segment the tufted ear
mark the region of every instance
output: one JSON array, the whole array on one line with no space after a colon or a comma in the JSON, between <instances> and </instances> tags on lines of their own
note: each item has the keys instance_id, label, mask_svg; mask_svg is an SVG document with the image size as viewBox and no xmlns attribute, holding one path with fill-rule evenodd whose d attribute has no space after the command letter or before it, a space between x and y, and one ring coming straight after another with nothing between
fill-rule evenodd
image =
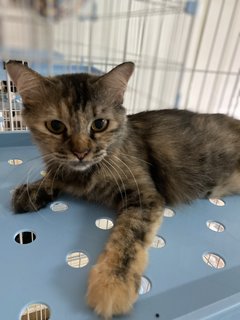
<instances>
[{"instance_id":1,"label":"tufted ear","mask_svg":"<svg viewBox=\"0 0 240 320\"><path fill-rule=\"evenodd\" d=\"M134 70L134 63L132 62L126 62L119 65L113 69L109 72L99 78L97 82L107 90L108 94L110 93L112 97L113 98L117 100L123 100L124 93L127 87L128 82Z\"/></svg>"},{"instance_id":2,"label":"tufted ear","mask_svg":"<svg viewBox=\"0 0 240 320\"><path fill-rule=\"evenodd\" d=\"M15 85L25 104L31 104L31 102L35 102L41 99L42 99L42 95L44 87L44 77L43 77L39 74L26 66L20 63L12 62L10 62L6 64L6 69Z\"/></svg>"}]
</instances>

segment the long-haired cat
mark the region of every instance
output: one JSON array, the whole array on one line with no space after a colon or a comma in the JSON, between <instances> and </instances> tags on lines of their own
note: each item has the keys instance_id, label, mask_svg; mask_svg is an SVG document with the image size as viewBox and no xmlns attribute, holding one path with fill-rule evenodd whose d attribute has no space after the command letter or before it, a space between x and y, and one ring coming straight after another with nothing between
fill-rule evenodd
<instances>
[{"instance_id":1,"label":"long-haired cat","mask_svg":"<svg viewBox=\"0 0 240 320\"><path fill-rule=\"evenodd\" d=\"M102 203L115 210L117 216L116 223L103 252L90 272L88 285L87 302L97 313L105 318L110 318L114 315L128 313L137 298L141 277L147 263L147 251L162 220L164 204L176 204L207 196L218 197L228 194L240 192L240 121L220 114L198 114L188 111L166 110L144 112L127 116L122 103L128 81L134 69L134 64L130 62L123 63L104 75L100 76L85 74L70 74L52 77L44 77L23 65L14 62L7 64L7 69L21 96L24 104L23 117L43 155L47 173L45 177L29 185L24 184L18 187L13 196L13 207L16 213L20 213L39 210L52 200L62 191L87 200Z\"/></svg>"}]
</instances>

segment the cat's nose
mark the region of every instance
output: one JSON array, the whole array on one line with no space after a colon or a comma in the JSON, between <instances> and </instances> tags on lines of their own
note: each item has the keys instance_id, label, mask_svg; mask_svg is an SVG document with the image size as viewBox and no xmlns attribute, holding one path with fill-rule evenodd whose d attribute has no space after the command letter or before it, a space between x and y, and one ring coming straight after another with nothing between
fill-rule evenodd
<instances>
[{"instance_id":1,"label":"cat's nose","mask_svg":"<svg viewBox=\"0 0 240 320\"><path fill-rule=\"evenodd\" d=\"M79 160L83 160L89 152L91 150L88 149L86 149L80 152L78 151L73 151L73 153Z\"/></svg>"}]
</instances>

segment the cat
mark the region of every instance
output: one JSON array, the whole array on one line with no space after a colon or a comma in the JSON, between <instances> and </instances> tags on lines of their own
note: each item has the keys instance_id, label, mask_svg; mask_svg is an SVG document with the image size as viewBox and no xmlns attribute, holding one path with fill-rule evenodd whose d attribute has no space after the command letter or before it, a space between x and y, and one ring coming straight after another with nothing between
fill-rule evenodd
<instances>
[{"instance_id":1,"label":"cat","mask_svg":"<svg viewBox=\"0 0 240 320\"><path fill-rule=\"evenodd\" d=\"M142 275L147 265L147 252L162 221L164 206L190 202L196 198L217 197L240 192L240 122L223 114L198 114L190 111L172 110L147 111L127 116L123 103L124 94L129 80L134 70L134 63L128 62L119 65L106 74L99 76L87 74L69 74L51 77L44 77L22 64L10 62L6 67L23 100L23 118L42 154L45 162L47 175L41 179L31 184L18 186L13 196L12 203L15 213L20 213L39 210L57 197L60 192L66 192L75 196L103 204L115 210L117 215L116 223L103 252L96 263L91 269L88 282L87 301L97 314L107 319L115 315L128 313L137 299Z\"/></svg>"}]
</instances>

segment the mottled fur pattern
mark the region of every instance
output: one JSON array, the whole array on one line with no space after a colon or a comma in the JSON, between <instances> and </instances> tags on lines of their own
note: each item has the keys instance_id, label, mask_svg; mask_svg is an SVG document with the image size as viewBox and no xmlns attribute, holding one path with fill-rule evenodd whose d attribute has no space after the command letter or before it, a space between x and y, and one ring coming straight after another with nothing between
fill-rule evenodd
<instances>
[{"instance_id":1,"label":"mottled fur pattern","mask_svg":"<svg viewBox=\"0 0 240 320\"><path fill-rule=\"evenodd\" d=\"M171 110L151 111L127 116L122 104L125 89L135 66L131 63L121 64L108 73L102 76L83 74L65 75L45 78L25 66L15 63L9 63L6 67L23 99L24 105L23 117L35 140L42 151L47 173L45 177L35 183L18 187L13 196L13 209L17 213L39 210L56 197L59 192L63 191L87 200L102 203L115 210L117 214L116 224L102 254L90 272L87 299L88 303L97 313L105 318L110 318L114 315L128 313L137 298L141 278L147 263L147 251L162 220L163 208L166 203L173 205L212 195L217 196L234 193L239 193L240 189L240 121L220 114L209 115L183 111Z\"/></svg>"}]
</instances>

